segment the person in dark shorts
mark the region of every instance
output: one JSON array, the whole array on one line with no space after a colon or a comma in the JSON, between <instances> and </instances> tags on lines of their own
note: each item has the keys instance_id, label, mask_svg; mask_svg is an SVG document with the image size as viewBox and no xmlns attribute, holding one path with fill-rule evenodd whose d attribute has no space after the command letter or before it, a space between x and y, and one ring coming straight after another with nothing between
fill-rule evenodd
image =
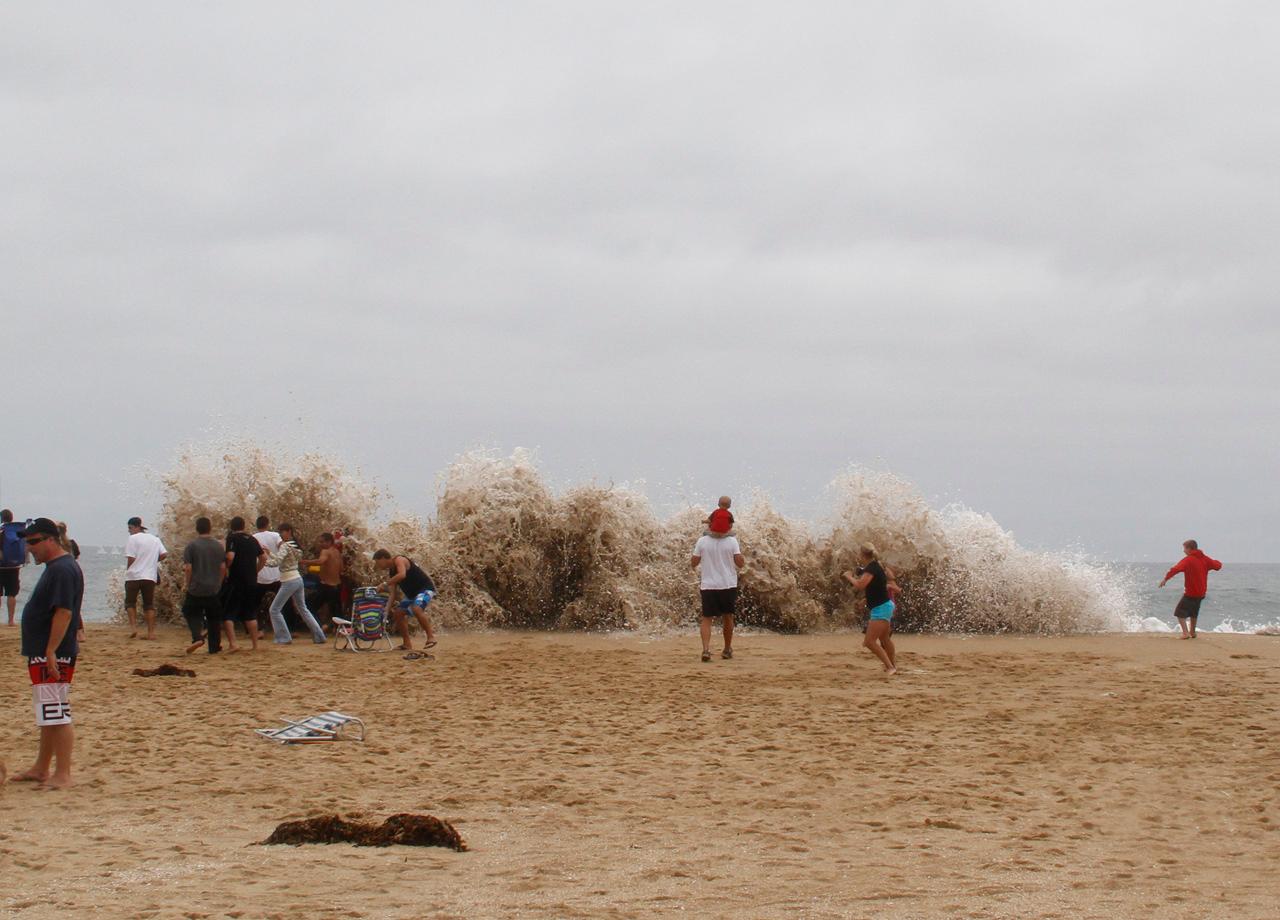
<instances>
[{"instance_id":1,"label":"person in dark shorts","mask_svg":"<svg viewBox=\"0 0 1280 920\"><path fill-rule=\"evenodd\" d=\"M424 647L429 649L437 644L432 623L425 610L435 597L436 589L433 580L411 559L402 555L394 555L385 549L378 549L373 556L375 568L392 573L380 587L381 591L397 587L402 595L400 601L392 610L394 625L401 635L403 650L413 650L407 623L407 614L412 613L426 636Z\"/></svg>"},{"instance_id":2,"label":"person in dark shorts","mask_svg":"<svg viewBox=\"0 0 1280 920\"><path fill-rule=\"evenodd\" d=\"M191 632L191 643L185 652L191 654L207 642L209 655L221 652L221 640L223 616L219 593L227 572L224 545L211 536L211 521L206 517L199 517L195 523L197 537L186 546L183 552L183 565L186 583L182 612Z\"/></svg>"},{"instance_id":3,"label":"person in dark shorts","mask_svg":"<svg viewBox=\"0 0 1280 920\"><path fill-rule=\"evenodd\" d=\"M244 517L236 516L229 522L230 530L225 543L227 575L221 595L224 615L224 625L228 638L229 654L239 650L235 640L235 622L240 621L250 636L252 651L259 647L257 574L265 562L266 554L261 545L252 535L246 532Z\"/></svg>"},{"instance_id":4,"label":"person in dark shorts","mask_svg":"<svg viewBox=\"0 0 1280 920\"><path fill-rule=\"evenodd\" d=\"M269 619L267 612L274 597L280 588L280 572L278 568L267 564L260 569L256 578L258 621L260 633L264 630ZM260 515L256 520L253 536L263 548L268 557L279 549L281 542L281 537L279 533L270 529L270 521L268 515Z\"/></svg>"},{"instance_id":5,"label":"person in dark shorts","mask_svg":"<svg viewBox=\"0 0 1280 920\"><path fill-rule=\"evenodd\" d=\"M707 662L711 660L710 639L713 619L721 617L724 642L721 658L729 660L733 657L732 643L738 584L738 573L746 563L736 536L703 534L696 542L691 559L691 567L700 573L701 606L700 633L702 644L701 661Z\"/></svg>"},{"instance_id":6,"label":"person in dark shorts","mask_svg":"<svg viewBox=\"0 0 1280 920\"><path fill-rule=\"evenodd\" d=\"M1169 570L1159 584L1161 588L1178 573L1184 574L1184 592L1175 609L1175 615L1182 632L1181 639L1194 639L1196 635L1197 620L1201 605L1207 594L1208 572L1221 570L1222 563L1209 557L1199 549L1197 540L1186 540L1183 545L1184 557Z\"/></svg>"},{"instance_id":7,"label":"person in dark shorts","mask_svg":"<svg viewBox=\"0 0 1280 920\"><path fill-rule=\"evenodd\" d=\"M897 674L896 659L896 650L892 641L892 618L897 609L894 597L897 592L893 572L885 568L878 559L876 547L870 543L864 543L860 548L860 565L855 572L845 571L841 576L856 588L865 592L868 615L864 646L880 660L887 674L891 676Z\"/></svg>"},{"instance_id":8,"label":"person in dark shorts","mask_svg":"<svg viewBox=\"0 0 1280 920\"><path fill-rule=\"evenodd\" d=\"M127 568L125 578L125 608L131 630L130 638L137 638L137 601L141 595L147 632L145 639L155 640L156 613L155 608L155 589L159 580L159 565L167 556L166 550L159 538L147 532L141 518L136 516L128 519L127 526L130 535L125 546Z\"/></svg>"},{"instance_id":9,"label":"person in dark shorts","mask_svg":"<svg viewBox=\"0 0 1280 920\"><path fill-rule=\"evenodd\" d=\"M13 512L7 508L0 511L0 595L5 596L7 607L8 625L15 626L16 606L17 598L20 591L20 571L22 566L26 564L28 554L22 537L23 525L13 521Z\"/></svg>"},{"instance_id":10,"label":"person in dark shorts","mask_svg":"<svg viewBox=\"0 0 1280 920\"><path fill-rule=\"evenodd\" d=\"M48 789L60 789L71 785L71 766L74 741L69 693L78 651L77 636L85 582L80 567L61 546L55 521L47 518L38 518L23 529L25 542L36 562L46 566L22 612L22 632L21 653L27 659L36 723L40 730L38 753L32 767L14 777L13 781L35 782Z\"/></svg>"}]
</instances>

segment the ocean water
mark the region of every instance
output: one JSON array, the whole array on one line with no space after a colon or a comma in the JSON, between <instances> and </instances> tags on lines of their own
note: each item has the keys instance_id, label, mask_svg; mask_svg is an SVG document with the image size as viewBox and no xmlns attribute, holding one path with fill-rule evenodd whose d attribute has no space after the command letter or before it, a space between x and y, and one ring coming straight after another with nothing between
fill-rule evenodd
<instances>
[{"instance_id":1,"label":"ocean water","mask_svg":"<svg viewBox=\"0 0 1280 920\"><path fill-rule=\"evenodd\" d=\"M1280 633L1280 563L1234 564L1224 560L1223 570L1210 573L1207 597L1202 606L1198 625L1201 630L1244 633L1263 631ZM1126 589L1132 596L1138 621L1132 628L1157 631L1161 625L1170 630L1178 628L1172 611L1182 594L1182 576L1178 575L1162 589L1158 587L1161 577L1176 560L1170 559L1168 563L1142 563L1120 564L1115 567L1127 584Z\"/></svg>"},{"instance_id":2,"label":"ocean water","mask_svg":"<svg viewBox=\"0 0 1280 920\"><path fill-rule=\"evenodd\" d=\"M1210 574L1209 591L1201 612L1200 625L1201 630L1239 633L1280 632L1280 564L1228 564L1221 571ZM1117 563L1107 567L1115 574L1114 585L1125 598L1119 606L1129 613L1120 627L1133 631L1156 631L1177 629L1172 611L1181 593L1181 576L1162 589L1156 587L1169 565L1164 563ZM82 548L81 565L85 573L86 591L83 614L87 621L100 622L110 620L117 611L112 607L113 583L116 597L125 566L121 546L102 547L86 546ZM42 569L30 564L23 570L19 612Z\"/></svg>"}]
</instances>

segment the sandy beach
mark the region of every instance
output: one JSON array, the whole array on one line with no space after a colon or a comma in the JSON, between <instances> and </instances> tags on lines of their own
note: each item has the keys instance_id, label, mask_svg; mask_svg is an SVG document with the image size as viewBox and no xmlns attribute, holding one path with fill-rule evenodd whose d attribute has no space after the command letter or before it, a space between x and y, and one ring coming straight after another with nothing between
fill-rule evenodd
<instances>
[{"instance_id":1,"label":"sandy beach","mask_svg":"<svg viewBox=\"0 0 1280 920\"><path fill-rule=\"evenodd\" d=\"M699 663L697 638L511 633L446 633L433 661L405 661L397 654L356 656L305 643L227 658L180 654L185 634L170 627L156 644L126 640L119 627L94 627L74 680L78 788L50 793L11 783L0 792L0 916L236 917L697 917L1274 918L1280 910L1280 767L1274 745L1280 723L1280 639L1209 634L1191 643L1163 636L900 638L901 676L886 680L854 636L741 635L735 660ZM281 821L332 812L378 820L397 812L430 813L454 823L472 849L255 847ZM0 632L0 751L11 773L28 765L36 742L16 629ZM252 728L332 708L360 715L370 726L366 742L284 748L257 738ZM134 677L131 670L167 662L193 667L195 679Z\"/></svg>"}]
</instances>

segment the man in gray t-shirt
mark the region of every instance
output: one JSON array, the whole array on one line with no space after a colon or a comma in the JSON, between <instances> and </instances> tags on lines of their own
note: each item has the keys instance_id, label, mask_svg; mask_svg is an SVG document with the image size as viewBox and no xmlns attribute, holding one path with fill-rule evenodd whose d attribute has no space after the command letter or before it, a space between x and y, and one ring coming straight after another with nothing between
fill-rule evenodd
<instances>
[{"instance_id":1,"label":"man in gray t-shirt","mask_svg":"<svg viewBox=\"0 0 1280 920\"><path fill-rule=\"evenodd\" d=\"M183 607L183 614L191 632L192 643L187 648L188 655L207 642L210 655L221 652L222 611L219 594L226 572L226 552L222 542L211 537L211 521L204 516L196 520L197 537L186 546L183 553L184 571L187 584Z\"/></svg>"}]
</instances>

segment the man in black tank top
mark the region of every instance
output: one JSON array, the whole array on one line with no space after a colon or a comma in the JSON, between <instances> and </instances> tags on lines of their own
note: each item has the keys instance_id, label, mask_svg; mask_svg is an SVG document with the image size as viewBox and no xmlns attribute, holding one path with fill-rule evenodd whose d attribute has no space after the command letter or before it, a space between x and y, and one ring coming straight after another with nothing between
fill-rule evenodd
<instances>
[{"instance_id":1,"label":"man in black tank top","mask_svg":"<svg viewBox=\"0 0 1280 920\"><path fill-rule=\"evenodd\" d=\"M380 586L384 591L396 587L401 593L401 599L392 608L393 624L401 636L403 650L412 650L406 614L411 612L426 635L425 648L431 648L437 644L432 623L425 609L434 598L436 591L434 582L414 561L403 555L392 555L387 549L378 549L373 556L374 566L380 570L390 572L390 577Z\"/></svg>"}]
</instances>

